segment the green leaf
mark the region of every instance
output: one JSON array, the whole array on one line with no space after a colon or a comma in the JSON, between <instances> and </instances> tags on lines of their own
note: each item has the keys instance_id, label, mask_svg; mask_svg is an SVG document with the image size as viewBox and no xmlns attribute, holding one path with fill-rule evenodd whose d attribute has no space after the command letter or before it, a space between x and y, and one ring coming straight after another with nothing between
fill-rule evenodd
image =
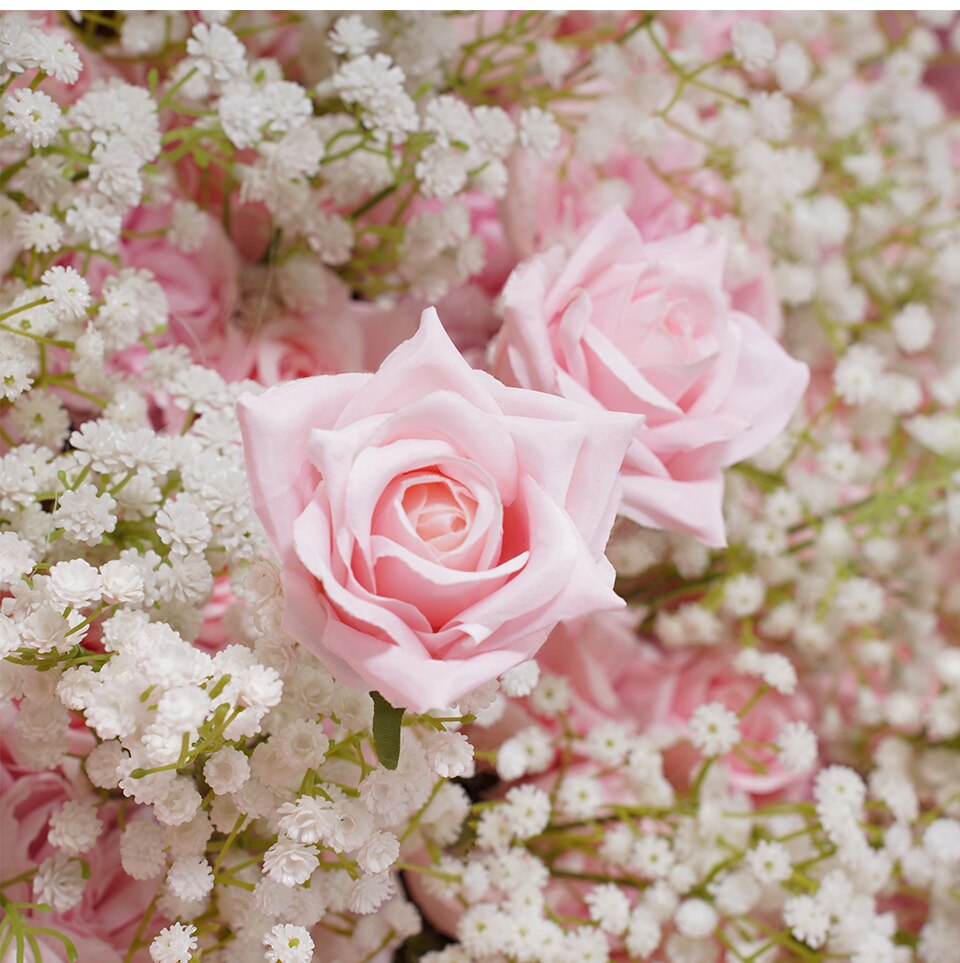
<instances>
[{"instance_id":1,"label":"green leaf","mask_svg":"<svg viewBox=\"0 0 960 963\"><path fill-rule=\"evenodd\" d=\"M400 749L401 727L404 708L396 708L389 704L379 692L373 690L370 694L374 704L373 730L374 744L380 763L390 770L395 770L398 764Z\"/></svg>"}]
</instances>

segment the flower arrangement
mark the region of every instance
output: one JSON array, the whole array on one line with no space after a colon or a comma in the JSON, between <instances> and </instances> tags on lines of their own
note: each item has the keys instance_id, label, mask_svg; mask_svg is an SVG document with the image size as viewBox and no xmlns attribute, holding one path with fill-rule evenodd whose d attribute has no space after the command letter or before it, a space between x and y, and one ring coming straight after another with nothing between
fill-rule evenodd
<instances>
[{"instance_id":1,"label":"flower arrangement","mask_svg":"<svg viewBox=\"0 0 960 963\"><path fill-rule=\"evenodd\" d=\"M39 963L387 963L566 963L647 960L669 963L958 963L960 956L960 277L960 19L948 13L152 12L0 14L0 961Z\"/></svg>"}]
</instances>

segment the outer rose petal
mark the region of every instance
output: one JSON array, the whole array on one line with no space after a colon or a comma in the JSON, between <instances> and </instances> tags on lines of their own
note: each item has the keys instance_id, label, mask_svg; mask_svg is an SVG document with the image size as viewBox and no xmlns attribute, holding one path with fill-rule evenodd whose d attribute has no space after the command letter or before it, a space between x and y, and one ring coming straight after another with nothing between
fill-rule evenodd
<instances>
[{"instance_id":1,"label":"outer rose petal","mask_svg":"<svg viewBox=\"0 0 960 963\"><path fill-rule=\"evenodd\" d=\"M292 524L309 500L310 492L306 486L309 467L303 457L312 429L330 426L348 402L371 377L367 374L345 374L332 377L318 376L274 387L258 396L245 395L238 400L237 411L243 439L248 478L253 506L279 554L292 544Z\"/></svg>"},{"instance_id":2,"label":"outer rose petal","mask_svg":"<svg viewBox=\"0 0 960 963\"><path fill-rule=\"evenodd\" d=\"M306 379L243 400L239 409L253 500L282 565L286 631L316 654L343 683L382 692L391 702L421 711L455 702L464 693L534 655L557 621L624 604L612 591L614 572L602 553L619 499L618 472L640 419L501 384L468 366L452 346L433 309L427 310L417 335L393 352L374 375L336 375ZM400 500L418 485L438 487L410 500L415 526Z\"/></svg>"},{"instance_id":3,"label":"outer rose petal","mask_svg":"<svg viewBox=\"0 0 960 963\"><path fill-rule=\"evenodd\" d=\"M733 317L744 330L744 336L737 376L738 391L731 394L728 410L752 421L751 427L725 445L724 459L726 465L731 465L753 455L776 437L786 426L809 383L810 373L807 365L792 358L775 342L768 338L754 319L737 311Z\"/></svg>"},{"instance_id":4,"label":"outer rose petal","mask_svg":"<svg viewBox=\"0 0 960 963\"><path fill-rule=\"evenodd\" d=\"M723 547L726 543L725 529L722 507L724 484L722 475L704 479L680 480L673 478L659 478L652 475L632 473L624 475L621 512L639 525L691 535L713 547Z\"/></svg>"}]
</instances>

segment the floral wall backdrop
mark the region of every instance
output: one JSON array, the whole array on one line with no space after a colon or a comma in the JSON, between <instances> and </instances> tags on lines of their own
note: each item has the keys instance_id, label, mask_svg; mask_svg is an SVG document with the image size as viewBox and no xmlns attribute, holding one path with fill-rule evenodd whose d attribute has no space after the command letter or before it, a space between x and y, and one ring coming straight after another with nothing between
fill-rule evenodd
<instances>
[{"instance_id":1,"label":"floral wall backdrop","mask_svg":"<svg viewBox=\"0 0 960 963\"><path fill-rule=\"evenodd\" d=\"M567 963L644 960L666 963L958 963L960 952L960 19L951 12L76 12L0 13L0 961L4 963L387 963Z\"/></svg>"}]
</instances>

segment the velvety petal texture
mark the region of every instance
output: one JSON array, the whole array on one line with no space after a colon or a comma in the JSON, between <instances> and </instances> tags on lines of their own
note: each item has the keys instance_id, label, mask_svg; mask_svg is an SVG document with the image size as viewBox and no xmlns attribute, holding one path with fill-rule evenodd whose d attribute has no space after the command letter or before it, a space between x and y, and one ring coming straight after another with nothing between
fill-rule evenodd
<instances>
[{"instance_id":1,"label":"velvety petal texture","mask_svg":"<svg viewBox=\"0 0 960 963\"><path fill-rule=\"evenodd\" d=\"M614 572L602 553L621 497L619 471L643 418L503 384L468 365L447 337L434 308L424 312L419 331L390 354L375 374L317 376L294 381L241 399L238 407L253 502L283 568L286 631L317 655L344 684L380 691L391 703L420 711L450 705L466 692L533 656L558 621L623 605L612 589Z\"/></svg>"},{"instance_id":2,"label":"velvety petal texture","mask_svg":"<svg viewBox=\"0 0 960 963\"><path fill-rule=\"evenodd\" d=\"M569 252L559 245L529 259L514 271L503 290L504 322L494 350L494 373L507 383L549 392L597 409L644 415L623 466L622 514L645 526L686 533L718 547L726 542L722 510L723 469L756 453L783 430L807 387L808 367L792 358L753 318L732 308L723 287L725 244L700 226L648 243L624 211L615 207L603 216Z\"/></svg>"}]
</instances>

